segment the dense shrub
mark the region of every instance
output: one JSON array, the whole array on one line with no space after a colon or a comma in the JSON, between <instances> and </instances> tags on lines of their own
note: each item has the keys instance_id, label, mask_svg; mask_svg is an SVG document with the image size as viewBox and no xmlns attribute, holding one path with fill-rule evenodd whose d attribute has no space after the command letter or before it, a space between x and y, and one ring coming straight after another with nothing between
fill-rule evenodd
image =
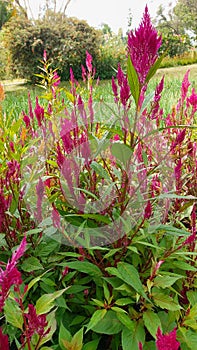
<instances>
[{"instance_id":1,"label":"dense shrub","mask_svg":"<svg viewBox=\"0 0 197 350\"><path fill-rule=\"evenodd\" d=\"M12 68L15 74L23 78L33 79L36 72L39 61L42 57L44 49L46 50L51 59L52 67L54 66L60 70L60 73L63 80L67 80L69 77L69 70L71 65L77 78L81 73L81 64L84 64L86 51L87 50L92 53L93 58L94 57L98 56L99 45L100 41L100 36L98 31L88 25L85 21L81 21L73 18L68 18L60 14L48 14L44 19L33 22L21 17L11 19L5 26L3 30L5 44L9 51L11 59Z\"/></svg>"}]
</instances>

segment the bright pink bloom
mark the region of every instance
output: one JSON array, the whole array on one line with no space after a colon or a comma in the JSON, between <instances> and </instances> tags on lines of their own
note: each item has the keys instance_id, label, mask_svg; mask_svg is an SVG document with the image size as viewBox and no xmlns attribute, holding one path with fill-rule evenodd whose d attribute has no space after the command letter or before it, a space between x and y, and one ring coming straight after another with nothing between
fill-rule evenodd
<instances>
[{"instance_id":1,"label":"bright pink bloom","mask_svg":"<svg viewBox=\"0 0 197 350\"><path fill-rule=\"evenodd\" d=\"M8 337L5 333L4 335L1 328L0 329L0 349L5 350L9 350L9 344Z\"/></svg>"},{"instance_id":2,"label":"bright pink bloom","mask_svg":"<svg viewBox=\"0 0 197 350\"><path fill-rule=\"evenodd\" d=\"M53 226L57 228L60 228L60 215L56 208L54 207L53 206L52 215Z\"/></svg>"},{"instance_id":3,"label":"bright pink bloom","mask_svg":"<svg viewBox=\"0 0 197 350\"><path fill-rule=\"evenodd\" d=\"M187 101L192 107L192 113L194 114L197 110L197 95L194 88L193 87L191 95L188 99L187 97Z\"/></svg>"},{"instance_id":4,"label":"bright pink bloom","mask_svg":"<svg viewBox=\"0 0 197 350\"><path fill-rule=\"evenodd\" d=\"M143 350L143 346L141 342L138 343L138 348L139 350Z\"/></svg>"},{"instance_id":5,"label":"bright pink bloom","mask_svg":"<svg viewBox=\"0 0 197 350\"><path fill-rule=\"evenodd\" d=\"M86 65L89 73L92 73L92 56L88 53L90 52L86 51Z\"/></svg>"},{"instance_id":6,"label":"bright pink bloom","mask_svg":"<svg viewBox=\"0 0 197 350\"><path fill-rule=\"evenodd\" d=\"M181 90L181 95L182 103L185 99L188 91L188 89L190 85L190 83L188 79L189 74L190 70L188 70L185 75L182 83Z\"/></svg>"},{"instance_id":7,"label":"bright pink bloom","mask_svg":"<svg viewBox=\"0 0 197 350\"><path fill-rule=\"evenodd\" d=\"M114 100L116 104L118 101L118 88L116 83L114 77L112 77L112 88L114 95Z\"/></svg>"},{"instance_id":8,"label":"bright pink bloom","mask_svg":"<svg viewBox=\"0 0 197 350\"><path fill-rule=\"evenodd\" d=\"M47 60L47 55L46 50L44 50L43 57L43 61L46 62Z\"/></svg>"},{"instance_id":9,"label":"bright pink bloom","mask_svg":"<svg viewBox=\"0 0 197 350\"><path fill-rule=\"evenodd\" d=\"M121 87L124 81L124 79L125 77L120 65L120 63L118 64L118 68L117 75L118 85Z\"/></svg>"},{"instance_id":10,"label":"bright pink bloom","mask_svg":"<svg viewBox=\"0 0 197 350\"><path fill-rule=\"evenodd\" d=\"M152 112L150 117L151 119L155 119L157 116L159 109L160 105L159 107L159 102L161 98L161 94L163 90L164 86L164 76L163 76L160 82L157 86L155 92L154 100L153 103L153 107Z\"/></svg>"},{"instance_id":11,"label":"bright pink bloom","mask_svg":"<svg viewBox=\"0 0 197 350\"><path fill-rule=\"evenodd\" d=\"M82 77L84 84L86 81L86 71L84 66L82 65L81 64L82 72Z\"/></svg>"},{"instance_id":12,"label":"bright pink bloom","mask_svg":"<svg viewBox=\"0 0 197 350\"><path fill-rule=\"evenodd\" d=\"M144 213L144 219L149 219L151 217L152 213L152 206L150 200L149 200L145 208Z\"/></svg>"},{"instance_id":13,"label":"bright pink bloom","mask_svg":"<svg viewBox=\"0 0 197 350\"><path fill-rule=\"evenodd\" d=\"M38 122L38 124L39 128L42 124L42 122L44 118L44 108L39 105L38 101L38 97L36 97L36 106L34 110L34 112Z\"/></svg>"},{"instance_id":14,"label":"bright pink bloom","mask_svg":"<svg viewBox=\"0 0 197 350\"><path fill-rule=\"evenodd\" d=\"M23 119L23 120L25 123L27 130L30 126L30 120L29 116L24 114Z\"/></svg>"},{"instance_id":15,"label":"bright pink bloom","mask_svg":"<svg viewBox=\"0 0 197 350\"><path fill-rule=\"evenodd\" d=\"M5 271L0 268L0 288L1 286L0 293L0 312L1 312L4 306L5 300L7 299L10 289L12 285L18 286L22 283L21 274L16 267L16 265L21 257L24 253L26 248L26 237L24 237L20 245L17 250L13 253L11 260L7 263Z\"/></svg>"},{"instance_id":16,"label":"bright pink bloom","mask_svg":"<svg viewBox=\"0 0 197 350\"><path fill-rule=\"evenodd\" d=\"M60 78L56 70L53 75L53 82L54 80L53 85L55 87L59 86L60 82Z\"/></svg>"},{"instance_id":17,"label":"bright pink bloom","mask_svg":"<svg viewBox=\"0 0 197 350\"><path fill-rule=\"evenodd\" d=\"M128 52L131 58L132 63L135 68L142 86L144 84L148 73L152 65L154 64L158 57L158 51L160 47L162 42L162 38L158 34L154 27L152 25L150 17L147 6L146 6L142 21L138 29L133 32L132 30L128 35Z\"/></svg>"},{"instance_id":18,"label":"bright pink bloom","mask_svg":"<svg viewBox=\"0 0 197 350\"><path fill-rule=\"evenodd\" d=\"M49 327L45 332L45 328L47 327L48 323L46 319L46 315L45 314L41 315L38 315L37 316L35 307L31 304L29 304L28 307L28 313L25 314L28 324L28 332L27 337L31 338L35 332L36 333L41 337L45 337L44 336L49 333L50 329Z\"/></svg>"},{"instance_id":19,"label":"bright pink bloom","mask_svg":"<svg viewBox=\"0 0 197 350\"><path fill-rule=\"evenodd\" d=\"M158 328L157 333L157 338L156 342L157 350L178 350L180 345L180 344L176 339L176 327L174 330L167 334L163 335L160 328Z\"/></svg>"},{"instance_id":20,"label":"bright pink bloom","mask_svg":"<svg viewBox=\"0 0 197 350\"><path fill-rule=\"evenodd\" d=\"M180 144L184 141L186 133L186 129L184 129L178 133L176 138L174 142L172 143L171 150L172 150L178 145L182 145Z\"/></svg>"},{"instance_id":21,"label":"bright pink bloom","mask_svg":"<svg viewBox=\"0 0 197 350\"><path fill-rule=\"evenodd\" d=\"M122 83L122 85L120 89L120 99L123 106L125 107L130 96L130 88L128 82L127 77L125 77Z\"/></svg>"}]
</instances>

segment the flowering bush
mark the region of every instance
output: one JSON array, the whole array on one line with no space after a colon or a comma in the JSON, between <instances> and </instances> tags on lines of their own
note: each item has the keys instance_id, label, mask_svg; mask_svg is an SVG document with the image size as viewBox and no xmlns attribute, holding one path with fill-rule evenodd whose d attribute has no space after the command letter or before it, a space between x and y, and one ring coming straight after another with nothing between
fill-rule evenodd
<instances>
[{"instance_id":1,"label":"flowering bush","mask_svg":"<svg viewBox=\"0 0 197 350\"><path fill-rule=\"evenodd\" d=\"M0 274L2 323L0 342L5 348L86 350L107 349L112 350L165 349L178 350L195 349L197 339L196 328L196 272L196 184L197 178L196 145L193 132L194 117L197 110L197 95L194 88L190 91L189 72L185 75L177 104L167 116L159 106L164 84L164 76L153 92L147 93L148 83L157 70L162 59L158 54L162 39L153 28L147 7L138 30L128 35L127 73L118 64L117 77L112 79L112 90L114 97L114 105L108 105L103 102L95 104L93 79L95 74L90 53L86 52L86 68L82 66L82 76L87 88L83 97L79 85L70 69L70 92L61 87L58 72L52 69L44 51L42 72L39 76L45 92L36 102L34 108L29 95L29 112L23 111L16 122L1 113L0 133L2 150L0 191L1 201L0 221L2 250ZM4 98L4 91L0 89L0 99ZM10 252L13 248L17 250L10 257ZM20 269L15 265L21 260Z\"/></svg>"}]
</instances>

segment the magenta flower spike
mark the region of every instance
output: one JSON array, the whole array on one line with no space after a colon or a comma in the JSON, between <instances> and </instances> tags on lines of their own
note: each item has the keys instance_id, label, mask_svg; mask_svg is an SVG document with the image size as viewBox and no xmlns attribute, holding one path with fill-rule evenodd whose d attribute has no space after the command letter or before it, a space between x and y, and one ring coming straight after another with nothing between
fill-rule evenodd
<instances>
[{"instance_id":1,"label":"magenta flower spike","mask_svg":"<svg viewBox=\"0 0 197 350\"><path fill-rule=\"evenodd\" d=\"M16 287L22 284L21 274L18 270L16 266L18 262L18 261L24 253L26 248L26 237L24 237L20 245L17 250L13 253L11 260L7 263L5 271L0 268L0 312L2 311L5 302L8 297L11 286L15 286Z\"/></svg>"},{"instance_id":2,"label":"magenta flower spike","mask_svg":"<svg viewBox=\"0 0 197 350\"><path fill-rule=\"evenodd\" d=\"M90 52L86 51L86 65L89 73L91 74L92 72L92 56L88 53Z\"/></svg>"},{"instance_id":3,"label":"magenta flower spike","mask_svg":"<svg viewBox=\"0 0 197 350\"><path fill-rule=\"evenodd\" d=\"M167 334L162 334L161 330L162 329L158 328L157 333L157 337L156 344L157 350L178 350L180 345L180 344L176 339L176 327L174 330Z\"/></svg>"},{"instance_id":4,"label":"magenta flower spike","mask_svg":"<svg viewBox=\"0 0 197 350\"><path fill-rule=\"evenodd\" d=\"M60 83L60 78L57 72L58 71L54 71L53 76L53 85L52 83L53 87L58 87Z\"/></svg>"},{"instance_id":5,"label":"magenta flower spike","mask_svg":"<svg viewBox=\"0 0 197 350\"><path fill-rule=\"evenodd\" d=\"M0 329L0 349L7 350L11 349L9 347L9 345L8 337L5 333L4 335L1 328Z\"/></svg>"},{"instance_id":6,"label":"magenta flower spike","mask_svg":"<svg viewBox=\"0 0 197 350\"><path fill-rule=\"evenodd\" d=\"M162 38L158 34L156 30L152 25L147 5L146 4L145 10L140 26L133 32L132 30L128 35L128 52L130 56L133 65L137 73L140 84L144 85L147 76L150 69L154 64L158 57L158 51L160 47L162 42Z\"/></svg>"}]
</instances>

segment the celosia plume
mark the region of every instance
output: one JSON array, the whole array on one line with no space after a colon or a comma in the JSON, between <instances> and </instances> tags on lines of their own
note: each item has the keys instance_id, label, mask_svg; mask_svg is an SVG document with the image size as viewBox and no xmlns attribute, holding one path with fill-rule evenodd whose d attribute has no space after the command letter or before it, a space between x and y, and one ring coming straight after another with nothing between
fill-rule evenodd
<instances>
[{"instance_id":1,"label":"celosia plume","mask_svg":"<svg viewBox=\"0 0 197 350\"><path fill-rule=\"evenodd\" d=\"M161 330L162 329L158 328L157 333L157 338L156 342L157 350L178 350L180 345L180 344L176 339L176 329L167 334L162 334Z\"/></svg>"},{"instance_id":2,"label":"celosia plume","mask_svg":"<svg viewBox=\"0 0 197 350\"><path fill-rule=\"evenodd\" d=\"M132 30L128 35L128 52L131 58L132 63L138 75L139 81L142 85L144 84L148 73L150 69L157 59L158 57L158 51L160 47L162 42L162 38L158 34L156 30L152 25L150 17L147 6L146 6L142 21L138 29L133 32Z\"/></svg>"}]
</instances>

